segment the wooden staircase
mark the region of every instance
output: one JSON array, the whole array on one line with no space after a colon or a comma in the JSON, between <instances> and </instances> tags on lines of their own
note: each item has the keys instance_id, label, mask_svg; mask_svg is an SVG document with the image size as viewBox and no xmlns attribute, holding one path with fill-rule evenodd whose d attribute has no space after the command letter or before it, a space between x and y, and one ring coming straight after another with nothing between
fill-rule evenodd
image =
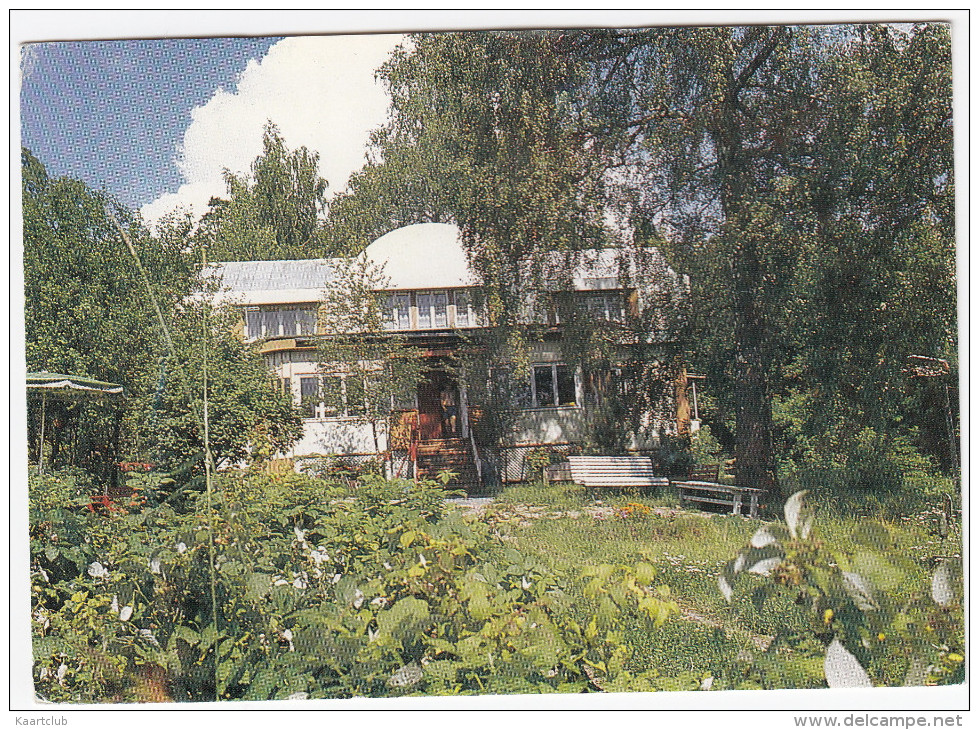
<instances>
[{"instance_id":1,"label":"wooden staircase","mask_svg":"<svg viewBox=\"0 0 979 730\"><path fill-rule=\"evenodd\" d=\"M478 473L469 441L461 438L419 440L417 447L418 479L435 479L440 472L447 470L457 475L446 486L471 490L480 487Z\"/></svg>"}]
</instances>

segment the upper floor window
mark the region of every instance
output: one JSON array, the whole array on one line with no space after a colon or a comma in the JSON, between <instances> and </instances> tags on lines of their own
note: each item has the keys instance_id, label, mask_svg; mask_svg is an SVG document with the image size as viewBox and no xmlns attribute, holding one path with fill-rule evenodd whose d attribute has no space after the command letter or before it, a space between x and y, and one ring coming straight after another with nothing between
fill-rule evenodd
<instances>
[{"instance_id":1,"label":"upper floor window","mask_svg":"<svg viewBox=\"0 0 979 730\"><path fill-rule=\"evenodd\" d=\"M417 293L418 319L418 329L443 328L447 327L448 292Z\"/></svg>"},{"instance_id":2,"label":"upper floor window","mask_svg":"<svg viewBox=\"0 0 979 730\"><path fill-rule=\"evenodd\" d=\"M411 328L410 296L407 294L392 294L385 297L382 304L383 308L382 316L384 328L392 330L407 330Z\"/></svg>"},{"instance_id":3,"label":"upper floor window","mask_svg":"<svg viewBox=\"0 0 979 730\"><path fill-rule=\"evenodd\" d=\"M589 318L614 322L625 322L625 300L622 292L612 291L594 292L586 294L584 299L586 308Z\"/></svg>"},{"instance_id":4,"label":"upper floor window","mask_svg":"<svg viewBox=\"0 0 979 730\"><path fill-rule=\"evenodd\" d=\"M245 312L245 339L252 340L264 338L306 336L316 334L317 311L315 307L248 307Z\"/></svg>"},{"instance_id":5,"label":"upper floor window","mask_svg":"<svg viewBox=\"0 0 979 730\"><path fill-rule=\"evenodd\" d=\"M475 314L473 310L471 297L469 292L465 290L459 290L454 293L455 313L455 327L471 327L477 325Z\"/></svg>"}]
</instances>

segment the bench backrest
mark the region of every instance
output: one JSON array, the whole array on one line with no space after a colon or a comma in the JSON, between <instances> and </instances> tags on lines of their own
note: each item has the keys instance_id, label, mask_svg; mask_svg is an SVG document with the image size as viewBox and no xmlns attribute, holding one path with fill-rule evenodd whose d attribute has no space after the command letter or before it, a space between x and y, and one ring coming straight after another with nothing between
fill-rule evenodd
<instances>
[{"instance_id":1,"label":"bench backrest","mask_svg":"<svg viewBox=\"0 0 979 730\"><path fill-rule=\"evenodd\" d=\"M715 482L718 480L720 471L720 464L711 464L709 465L697 465L691 466L688 470L688 481L706 481Z\"/></svg>"},{"instance_id":2,"label":"bench backrest","mask_svg":"<svg viewBox=\"0 0 979 730\"><path fill-rule=\"evenodd\" d=\"M652 462L648 457L630 456L568 456L573 481L588 486L666 486L668 482L667 478L654 476Z\"/></svg>"}]
</instances>

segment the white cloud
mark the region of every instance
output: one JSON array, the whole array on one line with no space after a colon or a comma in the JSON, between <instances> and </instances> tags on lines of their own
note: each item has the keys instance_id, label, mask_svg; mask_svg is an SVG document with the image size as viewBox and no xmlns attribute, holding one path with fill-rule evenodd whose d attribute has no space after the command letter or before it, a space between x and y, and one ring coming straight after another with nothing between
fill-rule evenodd
<instances>
[{"instance_id":1,"label":"white cloud","mask_svg":"<svg viewBox=\"0 0 979 730\"><path fill-rule=\"evenodd\" d=\"M251 61L239 77L235 92L218 89L207 103L194 109L176 162L185 181L175 193L167 193L142 208L144 219L155 221L178 206L202 215L211 196L226 193L221 171L248 172L251 162L261 153L263 127L268 119L277 124L289 149L303 146L320 153L320 173L328 182L330 196L345 189L350 174L363 167L369 132L385 122L389 100L383 85L374 78L375 71L403 39L402 35L377 35L287 38L272 46L262 61Z\"/></svg>"}]
</instances>

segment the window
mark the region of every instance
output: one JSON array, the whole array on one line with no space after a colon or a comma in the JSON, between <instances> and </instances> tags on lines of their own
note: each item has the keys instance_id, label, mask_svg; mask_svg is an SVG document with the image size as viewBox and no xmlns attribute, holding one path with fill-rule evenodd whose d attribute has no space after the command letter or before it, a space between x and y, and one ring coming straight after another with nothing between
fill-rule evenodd
<instances>
[{"instance_id":1,"label":"window","mask_svg":"<svg viewBox=\"0 0 979 730\"><path fill-rule=\"evenodd\" d=\"M246 309L245 316L245 338L249 340L257 339L262 336L262 329L261 310L256 307Z\"/></svg>"},{"instance_id":2,"label":"window","mask_svg":"<svg viewBox=\"0 0 979 730\"><path fill-rule=\"evenodd\" d=\"M586 294L585 301L586 307L589 318L615 322L623 322L625 318L624 296L619 292L602 292Z\"/></svg>"},{"instance_id":3,"label":"window","mask_svg":"<svg viewBox=\"0 0 979 730\"><path fill-rule=\"evenodd\" d=\"M300 384L301 406L303 410L305 418L315 418L319 417L321 402L319 389L320 387L320 378L315 376L300 377Z\"/></svg>"},{"instance_id":4,"label":"window","mask_svg":"<svg viewBox=\"0 0 979 730\"><path fill-rule=\"evenodd\" d=\"M251 340L284 336L289 337L315 334L316 326L316 311L315 307L291 308L269 307L264 308L250 307L245 310L245 336L247 340Z\"/></svg>"},{"instance_id":5,"label":"window","mask_svg":"<svg viewBox=\"0 0 979 730\"><path fill-rule=\"evenodd\" d=\"M346 408L345 416L362 415L366 411L365 390L365 384L362 378L354 376L347 376L343 378L344 392L344 401Z\"/></svg>"},{"instance_id":6,"label":"window","mask_svg":"<svg viewBox=\"0 0 979 730\"><path fill-rule=\"evenodd\" d=\"M470 295L468 291L461 290L454 293L455 313L455 327L465 327L476 326Z\"/></svg>"},{"instance_id":7,"label":"window","mask_svg":"<svg viewBox=\"0 0 979 730\"><path fill-rule=\"evenodd\" d=\"M573 406L577 404L575 377L572 369L564 364L545 364L532 366L531 386L529 396L524 394L522 398L518 394L517 403L518 407L540 408L558 406Z\"/></svg>"},{"instance_id":8,"label":"window","mask_svg":"<svg viewBox=\"0 0 979 730\"><path fill-rule=\"evenodd\" d=\"M417 295L418 311L418 329L443 328L447 327L447 314L448 296L446 292L434 292L432 293L421 293Z\"/></svg>"},{"instance_id":9,"label":"window","mask_svg":"<svg viewBox=\"0 0 979 730\"><path fill-rule=\"evenodd\" d=\"M329 418L362 415L366 409L364 382L362 378L351 375L336 375L314 376L300 376L301 404L305 418Z\"/></svg>"},{"instance_id":10,"label":"window","mask_svg":"<svg viewBox=\"0 0 979 730\"><path fill-rule=\"evenodd\" d=\"M316 334L317 322L317 310L312 308L297 310L297 335L312 335Z\"/></svg>"},{"instance_id":11,"label":"window","mask_svg":"<svg viewBox=\"0 0 979 730\"><path fill-rule=\"evenodd\" d=\"M394 330L406 330L411 329L410 312L410 297L406 294L393 294L385 297L383 307L383 323L385 329Z\"/></svg>"}]
</instances>

